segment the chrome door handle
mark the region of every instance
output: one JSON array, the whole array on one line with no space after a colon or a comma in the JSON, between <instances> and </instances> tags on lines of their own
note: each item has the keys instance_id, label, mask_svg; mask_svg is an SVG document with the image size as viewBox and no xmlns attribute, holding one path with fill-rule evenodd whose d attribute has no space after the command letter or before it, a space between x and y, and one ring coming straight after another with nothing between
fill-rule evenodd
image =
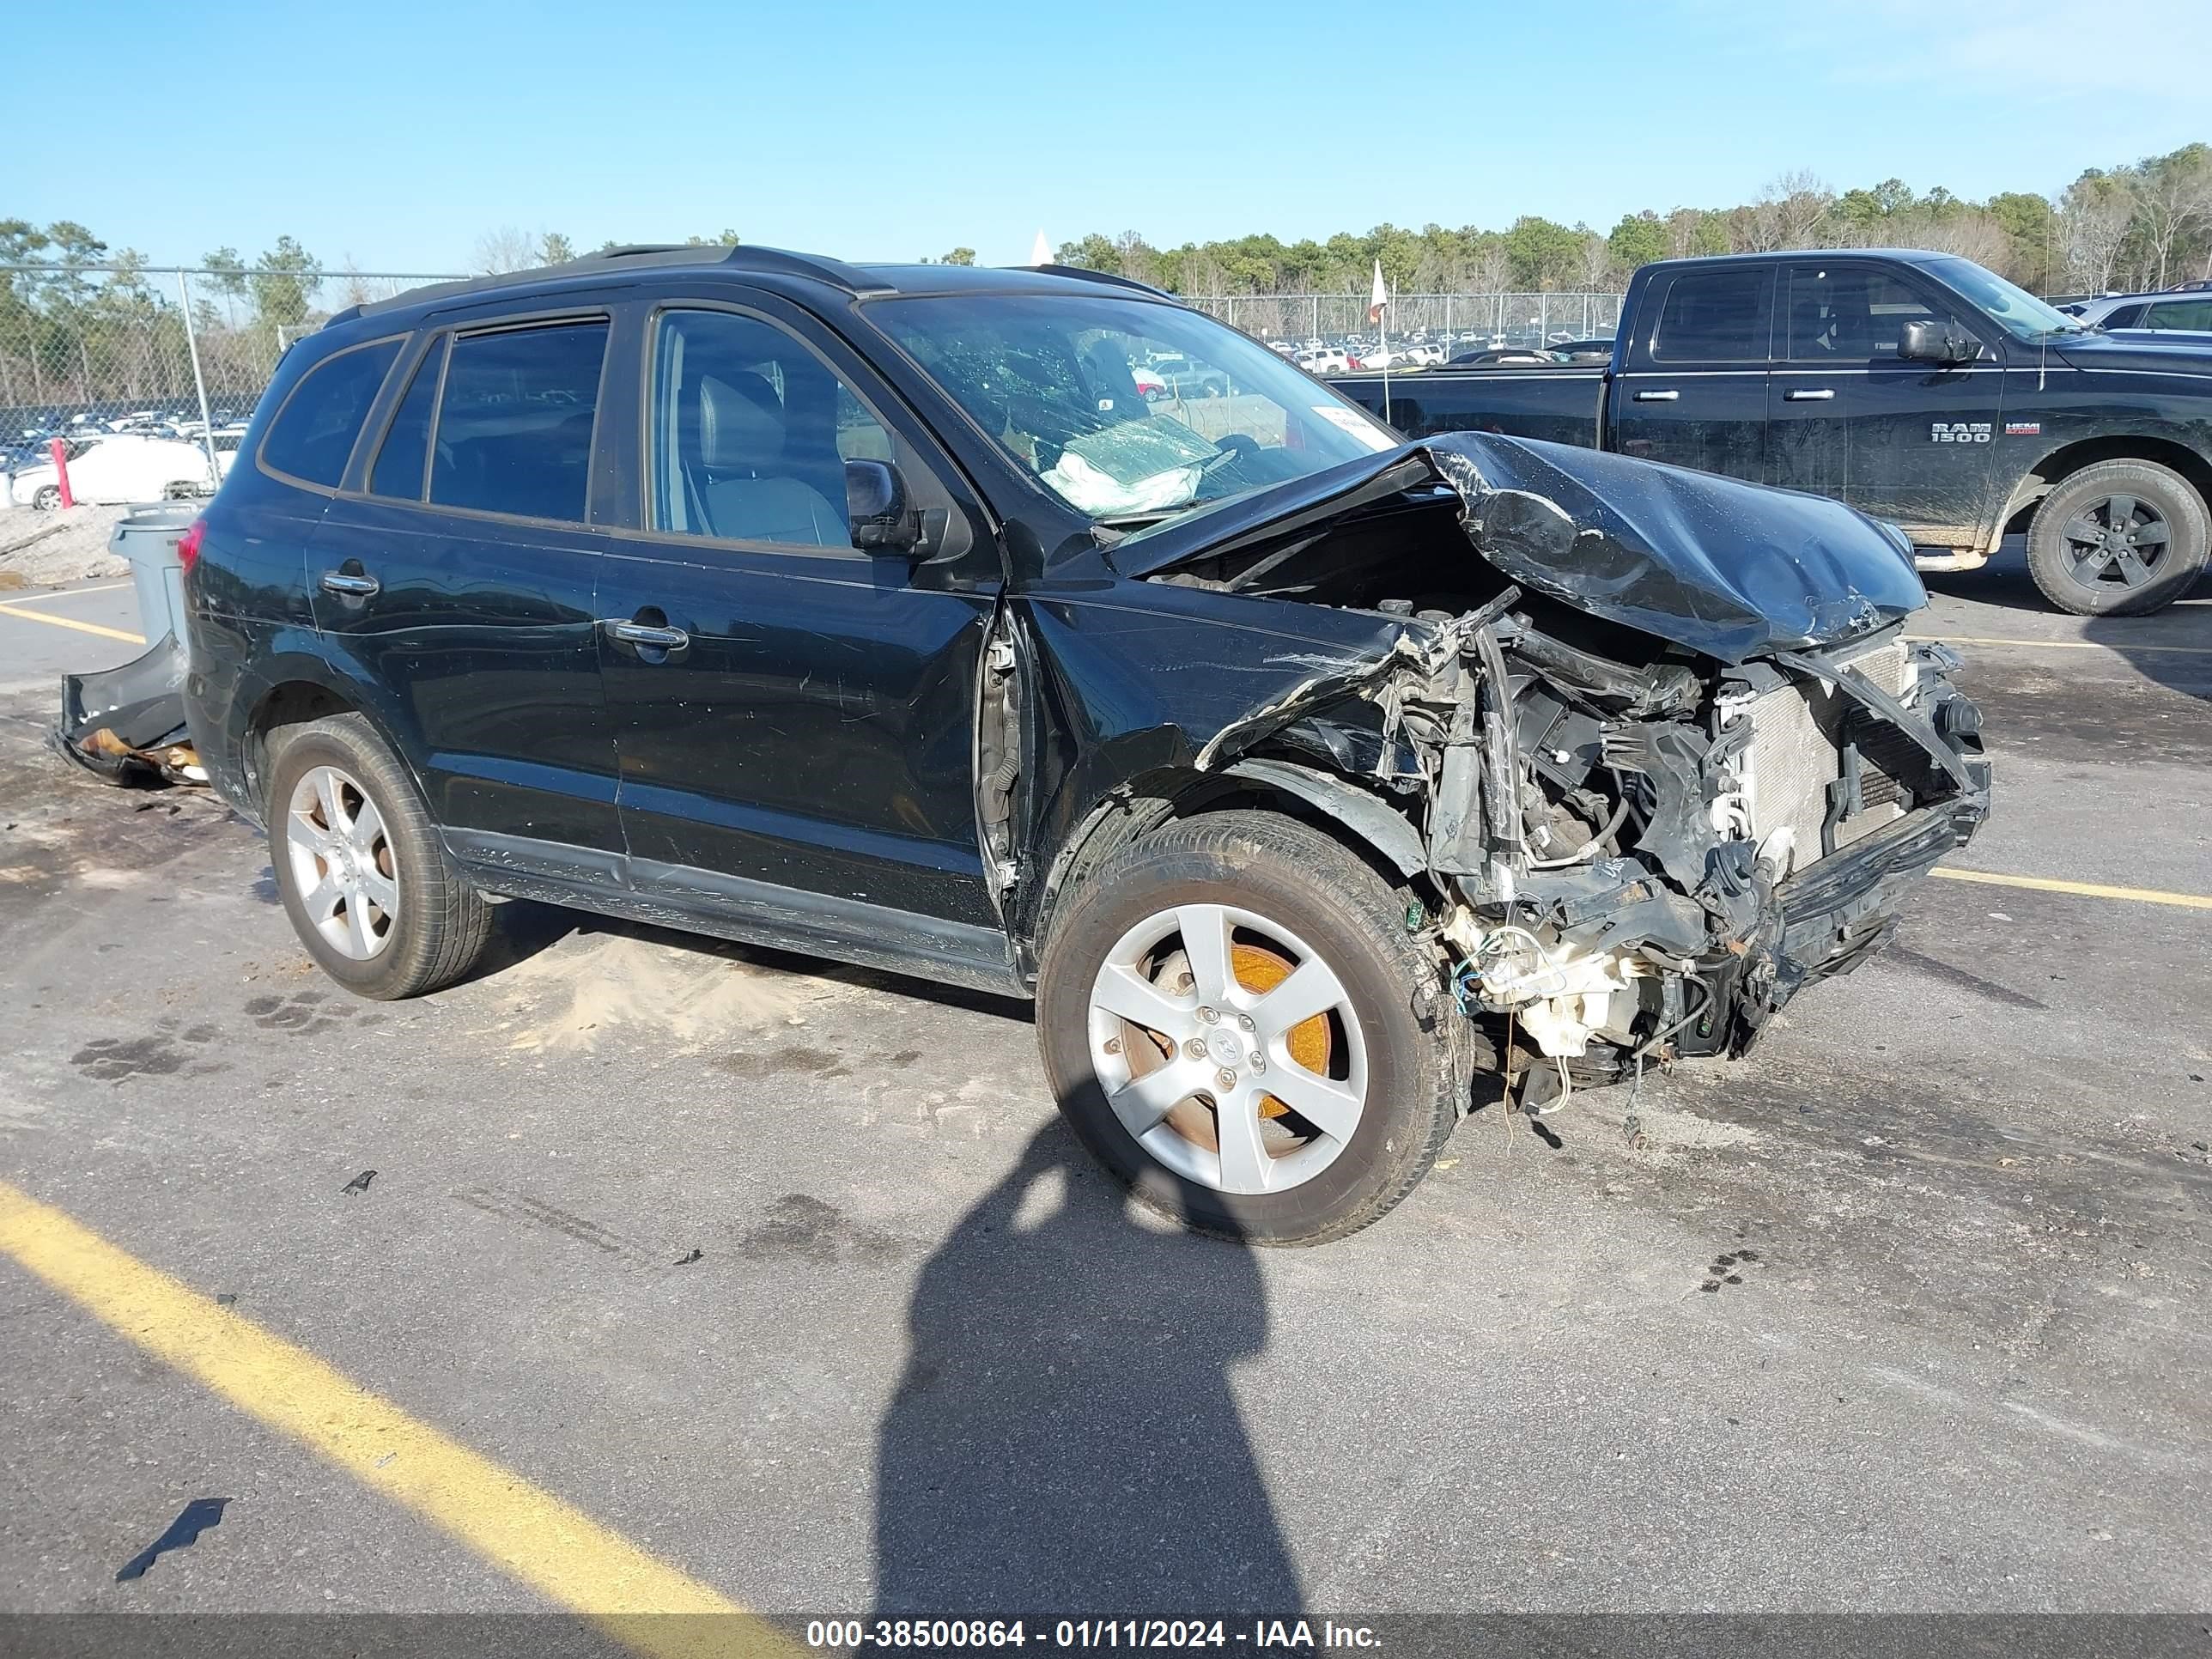
<instances>
[{"instance_id":1,"label":"chrome door handle","mask_svg":"<svg viewBox=\"0 0 2212 1659\"><path fill-rule=\"evenodd\" d=\"M326 592L348 597L366 598L374 595L380 591L380 583L376 578L362 574L350 574L337 571L325 573L321 579L321 586Z\"/></svg>"},{"instance_id":2,"label":"chrome door handle","mask_svg":"<svg viewBox=\"0 0 2212 1659\"><path fill-rule=\"evenodd\" d=\"M1792 389L1785 392L1785 401L1824 401L1832 399L1834 393L1832 389L1822 388L1819 389Z\"/></svg>"},{"instance_id":3,"label":"chrome door handle","mask_svg":"<svg viewBox=\"0 0 2212 1659\"><path fill-rule=\"evenodd\" d=\"M1641 402L1671 402L1679 399L1679 391L1672 389L1662 390L1640 390L1634 393L1634 400Z\"/></svg>"},{"instance_id":4,"label":"chrome door handle","mask_svg":"<svg viewBox=\"0 0 2212 1659\"><path fill-rule=\"evenodd\" d=\"M689 635L684 630L671 627L656 626L623 620L607 623L609 632L615 639L635 645L668 650L680 648L689 644Z\"/></svg>"}]
</instances>

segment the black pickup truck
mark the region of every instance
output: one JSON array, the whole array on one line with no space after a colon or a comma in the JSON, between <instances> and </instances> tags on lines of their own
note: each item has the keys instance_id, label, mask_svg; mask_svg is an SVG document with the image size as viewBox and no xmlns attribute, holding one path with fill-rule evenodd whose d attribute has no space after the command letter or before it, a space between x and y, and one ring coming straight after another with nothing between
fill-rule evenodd
<instances>
[{"instance_id":1,"label":"black pickup truck","mask_svg":"<svg viewBox=\"0 0 2212 1659\"><path fill-rule=\"evenodd\" d=\"M1330 382L1413 439L1468 429L1575 443L1837 498L1905 530L1924 570L1978 568L2007 534L2026 532L2031 571L2051 603L2077 615L2142 614L2184 597L2206 564L2212 520L2212 344L2121 337L2082 325L1970 260L1921 251L1766 253L1661 262L1638 269L1629 285L1611 365L1528 364L1336 377Z\"/></svg>"}]
</instances>

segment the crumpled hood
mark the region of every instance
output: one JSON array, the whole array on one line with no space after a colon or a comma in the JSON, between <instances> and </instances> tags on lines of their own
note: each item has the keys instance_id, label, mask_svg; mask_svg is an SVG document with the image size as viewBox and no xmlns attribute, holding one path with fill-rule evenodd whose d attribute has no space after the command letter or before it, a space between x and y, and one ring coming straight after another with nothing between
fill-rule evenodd
<instances>
[{"instance_id":1,"label":"crumpled hood","mask_svg":"<svg viewBox=\"0 0 2212 1659\"><path fill-rule=\"evenodd\" d=\"M1587 612L1731 663L1771 652L1836 643L1887 625L1928 603L1903 535L1832 500L1570 446L1468 431L1435 437L1233 502L1185 527L1171 524L1109 556L1124 575L1150 575L1265 533L1270 523L1319 521L1332 501L1351 514L1372 499L1384 474L1397 489L1420 484L1424 470L1462 496L1463 525L1478 553L1511 580Z\"/></svg>"}]
</instances>

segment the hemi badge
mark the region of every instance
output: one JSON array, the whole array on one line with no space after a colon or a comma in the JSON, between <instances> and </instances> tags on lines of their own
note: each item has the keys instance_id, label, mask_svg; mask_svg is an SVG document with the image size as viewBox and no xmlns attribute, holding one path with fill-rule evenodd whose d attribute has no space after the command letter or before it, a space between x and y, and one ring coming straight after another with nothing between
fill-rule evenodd
<instances>
[{"instance_id":1,"label":"hemi badge","mask_svg":"<svg viewBox=\"0 0 2212 1659\"><path fill-rule=\"evenodd\" d=\"M2038 422L2011 422L2006 423L2004 430L2007 436L2026 436L2040 435L2041 423Z\"/></svg>"}]
</instances>

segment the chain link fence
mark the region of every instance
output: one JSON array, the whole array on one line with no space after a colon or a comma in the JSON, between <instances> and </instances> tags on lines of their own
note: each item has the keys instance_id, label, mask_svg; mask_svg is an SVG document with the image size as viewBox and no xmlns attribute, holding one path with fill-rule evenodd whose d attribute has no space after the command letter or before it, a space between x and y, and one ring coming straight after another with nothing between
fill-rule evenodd
<instances>
[{"instance_id":1,"label":"chain link fence","mask_svg":"<svg viewBox=\"0 0 2212 1659\"><path fill-rule=\"evenodd\" d=\"M359 273L78 264L0 264L0 473L53 438L129 430L213 445L211 433L248 418L287 346L336 310L392 296L409 288L454 279L451 273Z\"/></svg>"},{"instance_id":2,"label":"chain link fence","mask_svg":"<svg viewBox=\"0 0 2212 1659\"><path fill-rule=\"evenodd\" d=\"M1530 346L1557 340L1606 337L1616 331L1622 295L1584 291L1395 294L1385 313L1384 325L1394 340L1419 333L1433 337L1471 336L1507 345ZM1368 295L1364 293L1186 296L1186 301L1260 338L1301 343L1313 338L1328 343L1374 336L1374 325L1367 321Z\"/></svg>"}]
</instances>

